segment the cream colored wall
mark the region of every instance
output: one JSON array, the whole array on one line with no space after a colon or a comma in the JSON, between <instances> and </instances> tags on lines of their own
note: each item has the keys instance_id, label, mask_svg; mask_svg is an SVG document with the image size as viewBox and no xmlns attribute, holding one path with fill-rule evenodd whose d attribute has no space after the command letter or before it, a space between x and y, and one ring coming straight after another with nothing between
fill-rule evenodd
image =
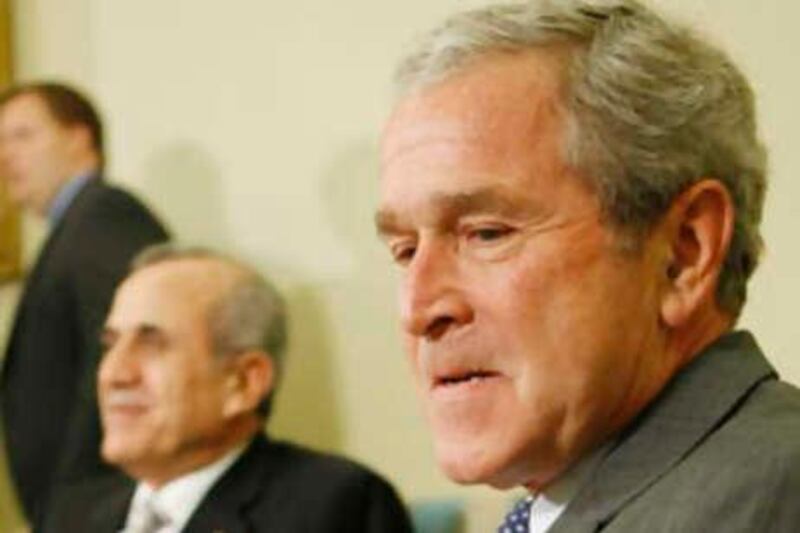
<instances>
[{"instance_id":1,"label":"cream colored wall","mask_svg":"<svg viewBox=\"0 0 800 533\"><path fill-rule=\"evenodd\" d=\"M374 238L371 221L377 175L376 140L390 101L389 79L392 65L411 38L457 7L477 3L454 0L387 2L360 0L289 2L181 0L16 0L17 64L21 78L61 77L86 87L102 105L109 125L112 176L143 194L162 213L182 238L239 252L276 279L288 296L293 314L291 362L273 426L275 433L360 458L393 478L407 497L459 494L478 499L490 493L482 489L456 489L438 474L429 450L428 434L420 419L394 325L393 279L386 255ZM794 323L795 302L800 301L800 250L794 241L800 215L791 198L800 192L791 172L800 166L800 151L792 149L800 134L796 97L800 83L790 52L800 48L800 38L792 26L800 17L798 4L781 0L665 0L659 3L702 25L730 49L756 81L764 135L772 149L772 183L765 224L769 253L753 284L752 300L744 321L755 329L778 365L793 381L800 381L800 363L793 350L800 345L800 330Z\"/></svg>"}]
</instances>

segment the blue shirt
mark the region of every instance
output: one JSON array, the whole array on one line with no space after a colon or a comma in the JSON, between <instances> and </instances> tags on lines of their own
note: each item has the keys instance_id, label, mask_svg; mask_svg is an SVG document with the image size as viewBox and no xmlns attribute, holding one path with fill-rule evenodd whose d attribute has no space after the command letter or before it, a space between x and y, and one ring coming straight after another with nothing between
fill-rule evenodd
<instances>
[{"instance_id":1,"label":"blue shirt","mask_svg":"<svg viewBox=\"0 0 800 533\"><path fill-rule=\"evenodd\" d=\"M57 193L48 211L48 219L52 225L56 225L60 220L77 195L83 188L88 181L96 177L96 175L93 171L88 173L79 175L71 179L61 187Z\"/></svg>"}]
</instances>

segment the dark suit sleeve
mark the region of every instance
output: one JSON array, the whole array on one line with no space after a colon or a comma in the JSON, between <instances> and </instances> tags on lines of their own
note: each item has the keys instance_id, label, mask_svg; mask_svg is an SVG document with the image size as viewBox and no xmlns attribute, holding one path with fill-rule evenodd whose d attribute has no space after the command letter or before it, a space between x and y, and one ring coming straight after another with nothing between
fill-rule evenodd
<instances>
[{"instance_id":1,"label":"dark suit sleeve","mask_svg":"<svg viewBox=\"0 0 800 533\"><path fill-rule=\"evenodd\" d=\"M365 485L365 506L364 513L365 521L363 529L364 533L411 533L412 529L406 509L392 487L379 478L370 477Z\"/></svg>"},{"instance_id":2,"label":"dark suit sleeve","mask_svg":"<svg viewBox=\"0 0 800 533\"><path fill-rule=\"evenodd\" d=\"M332 532L351 533L411 533L412 529L406 509L394 489L385 481L371 472L358 467L352 474L346 485L341 487L327 505L320 501L320 508L327 508L327 511L321 513L320 527Z\"/></svg>"},{"instance_id":3,"label":"dark suit sleeve","mask_svg":"<svg viewBox=\"0 0 800 533\"><path fill-rule=\"evenodd\" d=\"M102 353L99 337L117 285L127 273L130 261L135 254L147 245L164 240L167 234L154 218L137 202L127 195L114 191L107 201L99 204L86 218L79 232L85 242L77 249L70 267L70 291L74 335L77 345L72 352L80 355L77 363L79 379L70 419L64 439L56 478L63 480L78 479L100 469L98 455L101 433L96 395L96 372Z\"/></svg>"}]
</instances>

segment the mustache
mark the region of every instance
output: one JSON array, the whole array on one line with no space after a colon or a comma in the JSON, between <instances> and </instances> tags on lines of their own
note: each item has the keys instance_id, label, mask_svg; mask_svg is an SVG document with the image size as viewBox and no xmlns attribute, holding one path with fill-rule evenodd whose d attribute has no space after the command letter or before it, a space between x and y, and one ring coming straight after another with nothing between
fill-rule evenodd
<instances>
[{"instance_id":1,"label":"mustache","mask_svg":"<svg viewBox=\"0 0 800 533\"><path fill-rule=\"evenodd\" d=\"M102 402L104 406L109 408L122 407L144 407L150 404L149 403L146 397L141 391L118 390L104 393L102 396Z\"/></svg>"}]
</instances>

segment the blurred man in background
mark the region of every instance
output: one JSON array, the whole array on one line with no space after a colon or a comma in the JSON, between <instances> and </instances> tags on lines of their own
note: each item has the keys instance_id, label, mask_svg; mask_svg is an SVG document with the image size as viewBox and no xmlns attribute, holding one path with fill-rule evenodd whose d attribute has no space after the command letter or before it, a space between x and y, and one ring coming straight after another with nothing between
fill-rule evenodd
<instances>
[{"instance_id":1,"label":"blurred man in background","mask_svg":"<svg viewBox=\"0 0 800 533\"><path fill-rule=\"evenodd\" d=\"M151 212L132 195L107 183L104 177L105 152L102 122L92 104L75 89L57 83L34 83L13 87L0 97L0 171L12 200L28 211L49 221L50 233L26 281L9 340L0 385L3 424L10 469L25 515L31 520L40 513L55 480L82 478L104 470L99 455L100 434L94 380L100 350L98 336L115 288L126 271L131 258L145 246L166 239L166 230Z\"/></svg>"}]
</instances>

